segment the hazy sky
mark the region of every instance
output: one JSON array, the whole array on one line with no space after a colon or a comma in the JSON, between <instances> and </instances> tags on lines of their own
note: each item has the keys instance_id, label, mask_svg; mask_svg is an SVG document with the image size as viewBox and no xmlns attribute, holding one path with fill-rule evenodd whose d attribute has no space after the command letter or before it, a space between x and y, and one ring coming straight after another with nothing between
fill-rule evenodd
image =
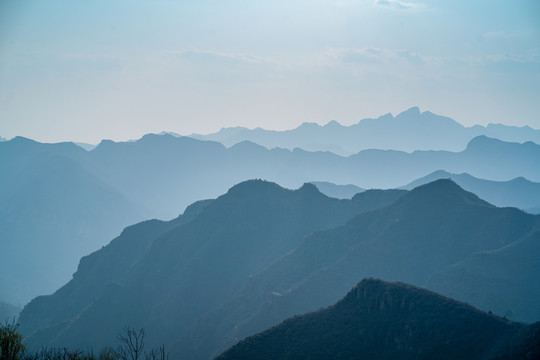
<instances>
[{"instance_id":1,"label":"hazy sky","mask_svg":"<svg viewBox=\"0 0 540 360\"><path fill-rule=\"evenodd\" d=\"M266 0L190 1L168 0L0 0L0 136L8 138L19 135L50 142L69 140L95 143L104 138L119 140L137 138L148 132L172 131L183 134L212 132L227 126L263 127L273 129L289 129L307 121L324 124L333 119L345 125L390 112L395 114L412 106L451 117L465 125L495 123L540 127L540 1L534 0L427 0L423 1L403 0Z\"/></svg>"}]
</instances>

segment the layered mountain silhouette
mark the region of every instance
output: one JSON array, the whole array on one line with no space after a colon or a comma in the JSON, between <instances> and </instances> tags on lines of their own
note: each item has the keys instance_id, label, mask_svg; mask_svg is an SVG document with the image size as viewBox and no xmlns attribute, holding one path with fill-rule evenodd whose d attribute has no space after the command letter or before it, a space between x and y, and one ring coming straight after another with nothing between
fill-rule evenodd
<instances>
[{"instance_id":1,"label":"layered mountain silhouette","mask_svg":"<svg viewBox=\"0 0 540 360\"><path fill-rule=\"evenodd\" d=\"M473 138L465 151L457 153L438 151L418 151L411 153L393 151L367 150L346 158L326 152L309 152L302 150L267 149L251 142L243 142L229 148L215 142L165 135L148 135L137 141L118 143L103 140L93 151L86 151L72 143L44 144L18 137L0 144L0 167L4 170L0 179L0 219L6 244L2 262L10 271L2 271L0 300L23 304L35 295L49 293L69 279L76 267L76 259L103 245L124 227L146 218L172 219L191 203L200 199L215 198L232 186L247 179L261 178L276 182L288 188L296 188L314 179L339 184L357 184L364 188L393 188L440 169L456 173L466 172L485 179L505 180L523 176L533 181L540 181L540 146L533 143L508 143L484 137Z\"/></svg>"},{"instance_id":2,"label":"layered mountain silhouette","mask_svg":"<svg viewBox=\"0 0 540 360\"><path fill-rule=\"evenodd\" d=\"M515 207L535 214L540 213L540 188L540 183L532 182L522 177L515 178L508 181L494 181L476 178L466 173L460 174L453 174L442 170L438 170L426 176L416 180L400 188L410 190L421 185L440 179L450 179L466 190L472 192L481 198L499 207Z\"/></svg>"},{"instance_id":3,"label":"layered mountain silhouette","mask_svg":"<svg viewBox=\"0 0 540 360\"><path fill-rule=\"evenodd\" d=\"M450 179L464 189L473 193L492 204L501 207L515 207L533 214L540 214L540 183L533 182L521 177L515 178L508 181L497 181L481 179L472 176L466 173L459 174L455 174L442 170L438 170L399 188L409 190L439 179ZM339 185L328 182L321 182L311 181L320 191L328 196L338 198L350 198L357 193L364 191L363 189L351 184L347 185Z\"/></svg>"},{"instance_id":4,"label":"layered mountain silhouette","mask_svg":"<svg viewBox=\"0 0 540 360\"><path fill-rule=\"evenodd\" d=\"M337 121L332 121L323 126L313 123L304 123L295 129L283 131L275 131L258 128L252 130L242 127L224 128L216 133L205 135L195 134L189 135L196 139L217 141L228 147L244 141L251 141L270 149L276 147L289 149L300 148L310 151L329 151L339 155L346 156L368 149L390 149L411 152L417 150L438 150L459 151L463 150L469 141L475 137L482 135L507 141L518 142L532 141L540 145L540 130L536 130L529 127L516 127L497 124L491 124L484 126L465 127L450 118L434 114L428 111L420 112L419 107L413 107L395 116L387 114L375 119L364 119L351 126L342 126Z\"/></svg>"},{"instance_id":5,"label":"layered mountain silhouette","mask_svg":"<svg viewBox=\"0 0 540 360\"><path fill-rule=\"evenodd\" d=\"M267 359L456 359L532 359L540 357L540 323L528 326L507 321L464 304L422 289L400 283L390 283L367 278L353 288L345 297L334 305L320 311L292 318L270 329L241 341L216 359L220 360Z\"/></svg>"},{"instance_id":6,"label":"layered mountain silhouette","mask_svg":"<svg viewBox=\"0 0 540 360\"><path fill-rule=\"evenodd\" d=\"M116 238L100 250L82 258L72 280L53 294L48 296L41 296L36 298L26 306L27 312L30 311L30 316L23 315L21 329L24 334L29 326L37 329L54 325L57 329L39 334L44 344L52 341L59 327L66 326L83 311L117 286L116 284L125 277L133 265L141 256L157 236L175 227L187 223L202 212L211 200L197 202L188 207L184 213L175 219L167 222L156 220L145 221L127 228Z\"/></svg>"},{"instance_id":7,"label":"layered mountain silhouette","mask_svg":"<svg viewBox=\"0 0 540 360\"><path fill-rule=\"evenodd\" d=\"M392 203L404 194L405 190L367 191L349 200L339 200L322 195L313 184L307 184L295 191L287 190L273 183L253 180L235 186L216 200L193 204L181 217L169 222L154 221L144 222L128 228L106 247L82 259L73 279L53 295L38 297L25 307L20 317L21 330L26 336L25 341L30 346L52 345L61 346L85 346L92 345L96 348L109 344L119 330L127 324L146 327L155 344L172 344L184 335L198 317L228 300L238 292L250 274L256 273L295 248L309 234L316 230L334 227L344 223L356 215Z\"/></svg>"},{"instance_id":8,"label":"layered mountain silhouette","mask_svg":"<svg viewBox=\"0 0 540 360\"><path fill-rule=\"evenodd\" d=\"M91 144L80 142L75 142L74 144L84 149L85 150L90 151L94 149L97 145Z\"/></svg>"},{"instance_id":9,"label":"layered mountain silhouette","mask_svg":"<svg viewBox=\"0 0 540 360\"><path fill-rule=\"evenodd\" d=\"M414 189L390 206L359 215L343 226L315 233L305 239L296 249L251 278L240 293L226 304L206 314L200 319L188 337L178 344L178 348L191 349L189 357L209 358L218 354L210 354L210 349L224 350L241 339L270 327L291 316L317 310L335 302L354 285L359 278L375 277L390 281L400 281L428 287L436 283L435 277L446 275L446 283L438 283L437 292L450 295L459 300L465 300L476 306L489 305L488 297L495 296L497 308L482 308L494 311L500 316L511 313L514 320L531 322L540 320L538 306L530 303L540 300L536 284L531 283L539 254L536 241L540 218L512 208L498 208L465 191L450 180L439 180ZM488 275L480 271L476 276L489 281L482 284L475 282L474 276L462 292L460 282L464 281L458 274L446 273L463 262L473 260L483 252L521 245L528 256L522 256L523 261L517 264L510 259L501 267L504 260L491 262L487 270L501 269ZM490 289L491 285L500 282L507 284L515 283L515 288L494 287ZM479 291L472 296L465 291L474 291L476 284L479 290L484 288L493 290L485 293ZM476 268L468 267L469 273L475 273ZM504 270L514 265L512 272Z\"/></svg>"},{"instance_id":10,"label":"layered mountain silhouette","mask_svg":"<svg viewBox=\"0 0 540 360\"><path fill-rule=\"evenodd\" d=\"M529 322L538 320L535 304L540 302L531 274L537 266L540 217L528 214L514 208L498 208L465 191L450 180L439 180L411 190L370 190L357 194L350 200L331 199L320 193L314 185L308 184L295 191L286 190L275 184L262 181L248 181L235 186L216 200L195 204L181 217L170 222L149 221L129 228L109 245L82 260L73 279L53 295L36 298L20 314L21 329L29 346L101 346L109 344L119 329L126 325L148 328L150 345L166 344L173 357L197 359L212 358L240 340L275 325L291 316L316 310L335 303L361 278L374 277L429 287L439 276L442 280L437 290L444 294L452 291L458 300L467 296L467 290L475 286L472 275L470 285L460 287L461 274L474 273L476 257L485 258L485 253L503 254L483 263L493 284L503 281L516 286L501 293L487 285L484 297L480 291L467 299L474 305L490 305L486 297L497 295L498 308L481 308L499 315L511 314L512 319ZM512 261L521 253L519 267ZM483 282L486 275L476 273Z\"/></svg>"},{"instance_id":11,"label":"layered mountain silhouette","mask_svg":"<svg viewBox=\"0 0 540 360\"><path fill-rule=\"evenodd\" d=\"M32 156L42 153L58 152L62 148L62 155L74 160L106 184L119 191L136 204L160 218L172 218L183 208L201 198L213 198L224 192L233 185L249 178L261 178L277 182L286 187L296 188L312 180L342 184L355 184L363 188L394 188L441 169L454 173L466 172L476 177L493 180L507 180L521 176L533 181L540 181L540 171L536 165L540 157L540 146L531 142L522 144L505 142L481 136L472 140L464 151L455 153L443 151L416 151L412 153L378 150L367 150L346 158L325 152L309 152L299 149L292 151L281 149L268 150L262 146L249 142L243 142L228 149L216 142L173 137L169 135L147 135L138 141L118 143L103 140L94 150L87 152L73 145L67 149L67 144L40 144L19 138L3 143L0 151L12 156L2 156L7 169L14 167L15 173L28 159L24 146L32 147Z\"/></svg>"},{"instance_id":12,"label":"layered mountain silhouette","mask_svg":"<svg viewBox=\"0 0 540 360\"><path fill-rule=\"evenodd\" d=\"M124 227L145 217L144 212L138 210L134 204L122 194L99 179L85 168L77 158L80 149L72 144L45 145L20 138L0 144L0 163L3 170L0 179L0 236L2 247L0 254L0 299L16 304L24 304L36 295L51 292L69 280L81 256L87 254L104 245Z\"/></svg>"},{"instance_id":13,"label":"layered mountain silhouette","mask_svg":"<svg viewBox=\"0 0 540 360\"><path fill-rule=\"evenodd\" d=\"M532 181L540 181L540 146L533 143L508 143L485 137L474 138L464 151L456 153L441 151L418 151L411 153L377 150L367 150L346 158L326 152L309 152L302 150L267 149L251 142L243 142L229 148L215 142L165 135L147 135L138 141L117 143L103 140L93 151L86 151L72 143L44 144L18 137L0 144L0 167L4 170L0 182L0 209L2 225L7 250L2 253L10 267L8 272L3 272L0 300L23 304L33 296L52 292L61 283L67 281L75 269L75 260L92 250L97 249L119 233L123 227L146 218L173 219L190 203L201 199L217 197L235 184L247 179L260 178L276 182L288 188L296 188L314 179L339 184L356 184L364 188L393 188L440 169L455 173L465 172L484 179L506 180L522 176ZM31 255L41 249L35 244L47 245L41 257ZM69 255L58 252L58 248L74 250ZM32 244L33 250L28 250L24 244ZM32 267L24 265L31 259Z\"/></svg>"},{"instance_id":14,"label":"layered mountain silhouette","mask_svg":"<svg viewBox=\"0 0 540 360\"><path fill-rule=\"evenodd\" d=\"M341 199L349 199L358 193L366 190L351 184L345 185L339 185L328 182L312 181L311 183L317 187L319 191L330 197Z\"/></svg>"}]
</instances>

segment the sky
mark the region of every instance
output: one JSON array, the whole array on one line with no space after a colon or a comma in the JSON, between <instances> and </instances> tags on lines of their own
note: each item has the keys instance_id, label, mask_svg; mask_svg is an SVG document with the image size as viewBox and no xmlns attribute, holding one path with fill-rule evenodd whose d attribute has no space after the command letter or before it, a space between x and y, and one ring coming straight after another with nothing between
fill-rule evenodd
<instances>
[{"instance_id":1,"label":"sky","mask_svg":"<svg viewBox=\"0 0 540 360\"><path fill-rule=\"evenodd\" d=\"M214 132L223 127L240 126L282 130L294 128L304 122L326 123L333 120L345 125L356 123L363 118L401 112L413 106L452 118L466 126L493 123L540 128L540 0L452 0L257 0L208 0L190 1L168 0L0 0L0 137L23 136L45 142L72 141L96 143L103 139L123 140L139 138L146 133L170 131L185 135Z\"/></svg>"}]
</instances>

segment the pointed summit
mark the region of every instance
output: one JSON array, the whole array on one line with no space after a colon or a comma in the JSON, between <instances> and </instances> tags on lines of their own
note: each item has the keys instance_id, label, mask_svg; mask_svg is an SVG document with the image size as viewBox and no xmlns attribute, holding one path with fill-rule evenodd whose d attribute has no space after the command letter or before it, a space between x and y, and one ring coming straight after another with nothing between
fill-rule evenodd
<instances>
[{"instance_id":1,"label":"pointed summit","mask_svg":"<svg viewBox=\"0 0 540 360\"><path fill-rule=\"evenodd\" d=\"M402 112L396 116L396 119L410 119L419 117L421 114L419 107L415 106L414 106L405 111Z\"/></svg>"},{"instance_id":2,"label":"pointed summit","mask_svg":"<svg viewBox=\"0 0 540 360\"><path fill-rule=\"evenodd\" d=\"M325 128L339 128L343 126L338 122L336 120L332 120L323 126Z\"/></svg>"},{"instance_id":3,"label":"pointed summit","mask_svg":"<svg viewBox=\"0 0 540 360\"><path fill-rule=\"evenodd\" d=\"M373 279L368 279L361 282L348 293L343 300L323 310L291 318L268 330L250 337L234 346L217 358L221 360L232 359L341 359L345 360L363 357L373 359L430 359L437 358L460 359L490 359L496 356L514 354L508 358L518 358L540 350L540 346L527 339L540 336L539 326L526 326L503 319L478 310L466 304L455 301L425 290L401 283L391 283Z\"/></svg>"},{"instance_id":4,"label":"pointed summit","mask_svg":"<svg viewBox=\"0 0 540 360\"><path fill-rule=\"evenodd\" d=\"M317 186L311 183L305 183L297 190L300 192L306 194L315 194L317 195L322 194L318 188L317 187Z\"/></svg>"},{"instance_id":5,"label":"pointed summit","mask_svg":"<svg viewBox=\"0 0 540 360\"><path fill-rule=\"evenodd\" d=\"M476 195L463 189L452 180L448 178L446 179L439 179L421 186L416 187L401 199L398 203L407 204L407 206L433 208L447 209L450 207L459 207L472 205L493 207L494 206L481 199Z\"/></svg>"},{"instance_id":6,"label":"pointed summit","mask_svg":"<svg viewBox=\"0 0 540 360\"><path fill-rule=\"evenodd\" d=\"M95 154L111 149L118 144L114 141L109 139L102 139L98 145L92 150Z\"/></svg>"},{"instance_id":7,"label":"pointed summit","mask_svg":"<svg viewBox=\"0 0 540 360\"><path fill-rule=\"evenodd\" d=\"M417 301L422 298L442 303L452 303L457 304L457 302L416 286L398 282L389 282L374 278L365 278L356 285L345 297L340 303L348 303L360 307L368 312L401 311L405 308L412 310L416 307L422 307L422 301ZM475 311L474 308L463 304L468 310Z\"/></svg>"},{"instance_id":8,"label":"pointed summit","mask_svg":"<svg viewBox=\"0 0 540 360\"><path fill-rule=\"evenodd\" d=\"M417 187L411 191L411 194L424 193L429 193L430 195L434 195L438 193L446 193L450 192L455 194L456 193L466 192L462 188L449 178L441 178L443 179L438 179L426 184Z\"/></svg>"}]
</instances>

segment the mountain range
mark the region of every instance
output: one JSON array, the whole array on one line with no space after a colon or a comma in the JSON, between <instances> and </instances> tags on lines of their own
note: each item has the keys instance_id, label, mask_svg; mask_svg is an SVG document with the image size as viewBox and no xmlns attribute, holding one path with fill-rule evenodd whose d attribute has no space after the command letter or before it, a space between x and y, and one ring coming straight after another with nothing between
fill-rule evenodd
<instances>
[{"instance_id":1,"label":"mountain range","mask_svg":"<svg viewBox=\"0 0 540 360\"><path fill-rule=\"evenodd\" d=\"M377 277L390 281L402 281L429 288L435 282L441 294L452 293L455 298L519 321L537 321L540 317L538 284L532 277L538 273L538 243L540 239L540 218L512 208L498 208L465 191L450 180L439 180L410 190L370 190L357 194L350 200L331 199L320 193L314 185L308 184L293 192L270 182L248 181L235 186L217 199L196 203L177 219L167 222L153 220L130 227L104 248L82 259L73 279L52 295L39 297L26 306L20 315L21 329L29 346L105 346L126 325L147 328L150 345L166 344L172 356L196 359L211 358L242 339L277 324L290 316L316 310L334 303L363 277ZM493 288L491 284L511 284L514 288ZM482 287L474 279L484 280L490 280ZM519 256L520 266L515 266L515 256ZM487 299L496 292L496 301Z\"/></svg>"},{"instance_id":2,"label":"mountain range","mask_svg":"<svg viewBox=\"0 0 540 360\"><path fill-rule=\"evenodd\" d=\"M314 185L308 184L296 191L286 190L275 184L261 181L248 181L233 187L224 195L215 200L193 205L181 217L168 222L156 221L144 222L128 228L107 246L82 259L72 280L52 295L36 298L25 307L20 317L21 331L27 336L25 340L29 346L53 345L62 346L104 346L126 324L145 326L156 342L173 343L181 333L185 333L199 316L222 303L236 293L250 274L258 272L281 256L294 249L306 235L316 230L333 227L344 223L356 214L391 203L404 194L404 190L366 191L347 201L329 198L319 192Z\"/></svg>"},{"instance_id":3,"label":"mountain range","mask_svg":"<svg viewBox=\"0 0 540 360\"><path fill-rule=\"evenodd\" d=\"M125 226L145 218L147 214L136 209L129 199L99 179L79 162L62 154L67 153L75 155L83 151L71 143L50 145L18 140L0 143L0 163L3 170L0 180L0 236L2 247L0 254L0 299L15 304L24 304L38 294L48 293L64 284L76 268L79 258L105 244Z\"/></svg>"},{"instance_id":4,"label":"mountain range","mask_svg":"<svg viewBox=\"0 0 540 360\"><path fill-rule=\"evenodd\" d=\"M232 186L247 179L262 178L289 188L296 188L312 180L342 184L355 184L362 188L394 188L440 169L455 173L466 172L476 177L500 181L522 176L532 181L540 181L540 145L529 142L522 144L505 142L481 136L471 140L464 151L455 153L444 151L416 151L412 153L368 149L350 157L341 157L328 152L309 152L302 150L268 149L250 142L243 142L229 148L213 141L201 141L186 137L176 138L169 135L147 135L137 141L117 143L103 140L92 152L70 143L45 144L19 137L0 143L0 167L4 170L0 182L0 229L6 250L1 253L0 300L22 305L36 295L50 293L67 281L76 268L76 259L104 245L126 226L147 218L173 219L189 204L200 199L215 198Z\"/></svg>"},{"instance_id":5,"label":"mountain range","mask_svg":"<svg viewBox=\"0 0 540 360\"><path fill-rule=\"evenodd\" d=\"M399 188L410 190L418 186L440 179L450 179L464 189L477 195L481 198L499 207L514 207L536 214L540 213L540 183L532 182L522 177L515 178L507 181L495 181L476 178L466 173L458 174L453 174L443 170L439 170Z\"/></svg>"},{"instance_id":6,"label":"mountain range","mask_svg":"<svg viewBox=\"0 0 540 360\"><path fill-rule=\"evenodd\" d=\"M464 304L422 289L400 283L390 283L372 279L367 279L360 282L342 299L334 305L316 312L291 318L272 328L243 340L215 360L272 359L343 359L529 359L540 358L540 323L526 326L483 312Z\"/></svg>"},{"instance_id":7,"label":"mountain range","mask_svg":"<svg viewBox=\"0 0 540 360\"><path fill-rule=\"evenodd\" d=\"M490 203L499 207L514 207L523 210L532 214L540 214L540 183L533 182L521 177L506 181L496 181L476 178L466 173L459 174L455 174L442 170L438 170L399 188L409 190L421 185L440 179L450 179L464 189L477 195ZM341 198L350 198L356 194L366 190L354 185L341 185L325 182L311 181L321 192L330 197Z\"/></svg>"},{"instance_id":8,"label":"mountain range","mask_svg":"<svg viewBox=\"0 0 540 360\"><path fill-rule=\"evenodd\" d=\"M313 123L304 123L295 129L283 131L276 131L257 128L252 130L241 127L223 128L219 132L205 135L193 134L189 136L197 139L217 141L229 147L244 141L250 141L271 149L276 147L288 149L301 148L308 151L328 151L344 156L355 154L362 150L373 149L399 150L409 152L417 150L433 150L462 151L470 140L481 135L511 142L525 142L530 141L540 144L540 131L529 127L517 127L498 124L490 124L486 126L477 125L470 127L466 127L447 117L441 116L428 111L420 112L419 107L413 107L393 117L390 113L375 119L364 119L351 126L344 126L335 121L330 122L323 126Z\"/></svg>"},{"instance_id":9,"label":"mountain range","mask_svg":"<svg viewBox=\"0 0 540 360\"><path fill-rule=\"evenodd\" d=\"M205 359L220 353L210 353L210 349L224 350L241 339L270 327L291 316L317 310L335 302L362 278L375 277L390 281L401 281L420 286L435 286L438 292L500 315L509 315L513 320L529 322L540 320L538 283L530 278L539 273L537 244L540 239L540 217L525 213L513 208L497 208L460 188L450 180L439 180L414 189L389 206L359 215L343 226L317 232L309 236L294 250L249 279L242 291L224 305L204 315L185 339L178 344L179 349L189 350L189 357ZM486 252L500 252L504 255L515 246L525 253L517 264L508 256L484 256ZM439 284L435 279L444 277L448 281ZM457 267L462 272L451 277ZM512 271L504 270L514 267Z\"/></svg>"}]
</instances>

